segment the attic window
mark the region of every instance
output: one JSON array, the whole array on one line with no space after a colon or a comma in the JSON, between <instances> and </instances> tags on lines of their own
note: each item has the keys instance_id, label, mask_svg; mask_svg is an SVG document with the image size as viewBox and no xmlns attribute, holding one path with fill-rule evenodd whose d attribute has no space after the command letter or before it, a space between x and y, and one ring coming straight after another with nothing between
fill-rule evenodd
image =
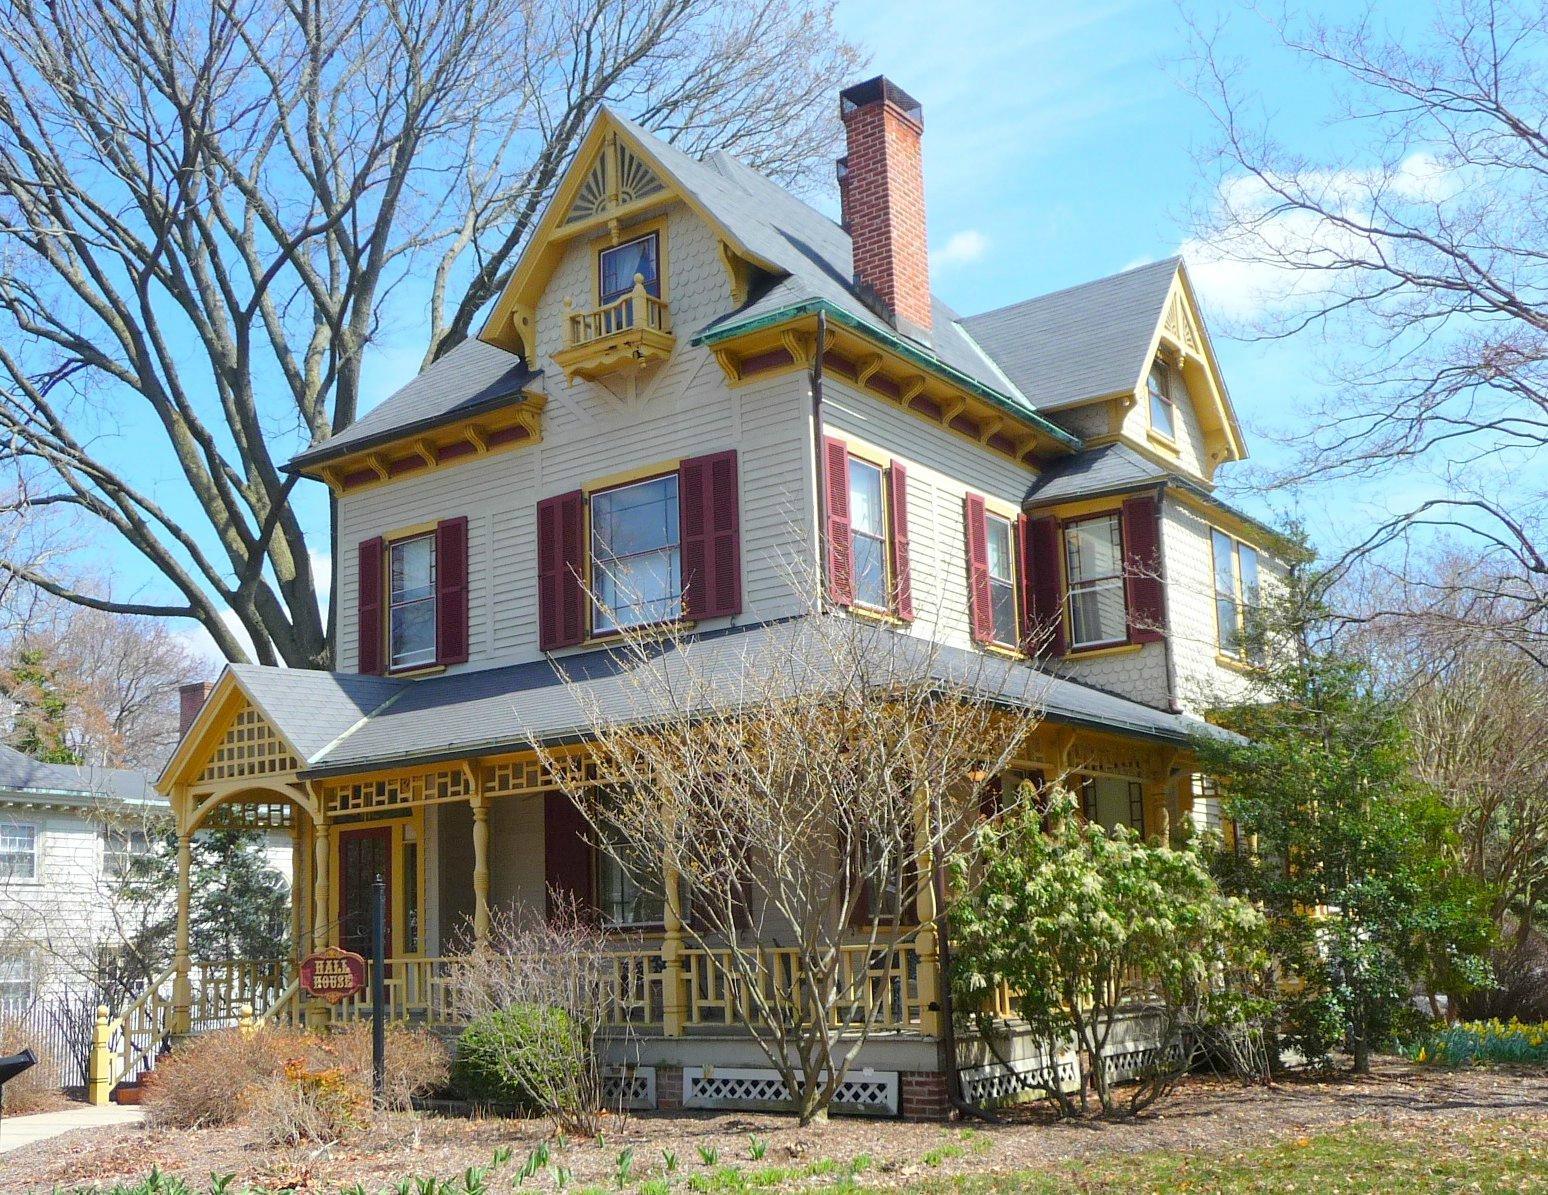
<instances>
[{"instance_id":1,"label":"attic window","mask_svg":"<svg viewBox=\"0 0 1548 1195\"><path fill-rule=\"evenodd\" d=\"M633 289L635 276L643 275L646 291L654 297L660 298L659 261L659 235L654 232L616 246L602 249L599 254L599 304L605 306L621 298Z\"/></svg>"},{"instance_id":2,"label":"attic window","mask_svg":"<svg viewBox=\"0 0 1548 1195\"><path fill-rule=\"evenodd\" d=\"M1157 433L1169 439L1175 439L1175 407L1171 391L1172 375L1167 365L1158 360L1152 364L1148 377L1149 406L1151 427Z\"/></svg>"}]
</instances>

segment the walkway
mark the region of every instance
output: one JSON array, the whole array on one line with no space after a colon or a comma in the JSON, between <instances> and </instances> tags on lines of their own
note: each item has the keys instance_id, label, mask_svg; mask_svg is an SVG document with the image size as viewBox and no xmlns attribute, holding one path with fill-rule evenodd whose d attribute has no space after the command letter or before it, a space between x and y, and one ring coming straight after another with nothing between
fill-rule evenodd
<instances>
[{"instance_id":1,"label":"walkway","mask_svg":"<svg viewBox=\"0 0 1548 1195\"><path fill-rule=\"evenodd\" d=\"M0 1153L6 1153L75 1130L139 1123L143 1118L144 1108L111 1103L103 1106L82 1105L59 1111L33 1114L0 1120Z\"/></svg>"}]
</instances>

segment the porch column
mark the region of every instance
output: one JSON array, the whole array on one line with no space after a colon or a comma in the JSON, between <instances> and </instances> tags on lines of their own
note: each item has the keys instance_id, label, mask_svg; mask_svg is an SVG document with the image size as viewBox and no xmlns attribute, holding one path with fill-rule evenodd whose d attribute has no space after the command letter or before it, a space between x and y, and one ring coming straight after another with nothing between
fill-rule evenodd
<instances>
[{"instance_id":1,"label":"porch column","mask_svg":"<svg viewBox=\"0 0 1548 1195\"><path fill-rule=\"evenodd\" d=\"M917 979L920 1007L921 1032L930 1036L940 1036L943 1030L938 940L935 923L938 912L934 893L931 814L927 800L919 802L915 812L916 886L916 914L920 929L916 937L918 964Z\"/></svg>"},{"instance_id":2,"label":"porch column","mask_svg":"<svg viewBox=\"0 0 1548 1195\"><path fill-rule=\"evenodd\" d=\"M329 827L326 822L320 821L314 825L313 902L313 917L312 948L319 949L325 947L334 937L329 919L329 903L328 878L330 871L329 849L330 843Z\"/></svg>"},{"instance_id":3,"label":"porch column","mask_svg":"<svg viewBox=\"0 0 1548 1195\"><path fill-rule=\"evenodd\" d=\"M304 929L303 906L305 901L304 870L305 854L303 836L303 825L299 816L295 816L292 827L292 872L290 888L291 900L291 935L292 949L298 961L305 953L303 938Z\"/></svg>"},{"instance_id":4,"label":"porch column","mask_svg":"<svg viewBox=\"0 0 1548 1195\"><path fill-rule=\"evenodd\" d=\"M1164 779L1146 779L1142 784L1142 803L1148 839L1166 845L1170 839L1170 814L1169 805L1170 783Z\"/></svg>"},{"instance_id":5,"label":"porch column","mask_svg":"<svg viewBox=\"0 0 1548 1195\"><path fill-rule=\"evenodd\" d=\"M181 832L178 837L177 860L177 894L172 1018L170 1027L172 1034L187 1034L191 1027L192 994L190 980L191 963L190 938L191 832Z\"/></svg>"},{"instance_id":6,"label":"porch column","mask_svg":"<svg viewBox=\"0 0 1548 1195\"><path fill-rule=\"evenodd\" d=\"M476 946L484 946L487 942L490 928L489 895L490 880L488 866L488 810L487 799L480 795L471 800L473 819L472 837L474 852L473 887L474 893L474 941Z\"/></svg>"},{"instance_id":7,"label":"porch column","mask_svg":"<svg viewBox=\"0 0 1548 1195\"><path fill-rule=\"evenodd\" d=\"M683 944L680 875L669 854L663 860L663 890L664 894L662 956L663 970L663 1035L669 1037L682 1036L687 1006L683 965Z\"/></svg>"}]
</instances>

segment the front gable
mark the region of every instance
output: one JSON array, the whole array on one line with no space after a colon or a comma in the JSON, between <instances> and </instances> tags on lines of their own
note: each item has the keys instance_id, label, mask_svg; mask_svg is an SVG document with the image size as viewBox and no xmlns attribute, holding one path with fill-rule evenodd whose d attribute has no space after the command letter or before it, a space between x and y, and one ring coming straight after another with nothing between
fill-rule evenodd
<instances>
[{"instance_id":1,"label":"front gable","mask_svg":"<svg viewBox=\"0 0 1548 1195\"><path fill-rule=\"evenodd\" d=\"M1209 481L1219 464L1246 458L1246 446L1185 267L1179 263L1130 395L1124 395L1121 432L1147 451L1160 452ZM1179 412L1183 425L1171 441L1149 433L1148 382L1151 366L1158 358L1177 373L1185 387L1185 399L1188 410Z\"/></svg>"},{"instance_id":2,"label":"front gable","mask_svg":"<svg viewBox=\"0 0 1548 1195\"><path fill-rule=\"evenodd\" d=\"M718 260L727 277L733 305L744 303L755 271L778 275L784 271L749 248L730 225L718 217L633 126L603 107L589 129L532 234L506 286L479 335L482 340L521 355L531 363L537 356L537 307L545 287L569 244L578 238L609 231L617 238L625 225L661 211L674 202L682 202L712 229L718 244Z\"/></svg>"}]
</instances>

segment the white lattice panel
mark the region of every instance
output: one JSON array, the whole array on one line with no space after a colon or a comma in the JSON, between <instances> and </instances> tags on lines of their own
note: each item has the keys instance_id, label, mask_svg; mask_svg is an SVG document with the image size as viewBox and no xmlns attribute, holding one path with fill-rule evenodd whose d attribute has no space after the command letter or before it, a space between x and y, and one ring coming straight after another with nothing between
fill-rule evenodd
<instances>
[{"instance_id":1,"label":"white lattice panel","mask_svg":"<svg viewBox=\"0 0 1548 1195\"><path fill-rule=\"evenodd\" d=\"M656 1068L648 1066L608 1068L603 1074L603 1088L605 1105L610 1108L622 1107L631 1110L651 1110L656 1108Z\"/></svg>"},{"instance_id":2,"label":"white lattice panel","mask_svg":"<svg viewBox=\"0 0 1548 1195\"><path fill-rule=\"evenodd\" d=\"M1033 1057L1016 1060L1008 1066L997 1063L966 1069L961 1072L964 1097L974 1103L990 1103L1012 1098L1025 1093L1040 1093L1054 1080L1067 1089L1078 1083L1078 1067L1074 1056L1062 1055L1051 1067L1045 1053Z\"/></svg>"},{"instance_id":3,"label":"white lattice panel","mask_svg":"<svg viewBox=\"0 0 1548 1195\"><path fill-rule=\"evenodd\" d=\"M1174 1066L1184 1058L1184 1048L1181 1041L1174 1041L1164 1046L1152 1045L1132 1049L1105 1059L1108 1080L1111 1084L1134 1078L1159 1065Z\"/></svg>"},{"instance_id":4,"label":"white lattice panel","mask_svg":"<svg viewBox=\"0 0 1548 1195\"><path fill-rule=\"evenodd\" d=\"M763 1068L683 1067L684 1106L691 1108L783 1108L789 1104L788 1088L775 1070ZM833 1112L862 1115L897 1115L899 1108L899 1074L894 1071L880 1071L865 1068L848 1073L835 1096Z\"/></svg>"}]
</instances>

